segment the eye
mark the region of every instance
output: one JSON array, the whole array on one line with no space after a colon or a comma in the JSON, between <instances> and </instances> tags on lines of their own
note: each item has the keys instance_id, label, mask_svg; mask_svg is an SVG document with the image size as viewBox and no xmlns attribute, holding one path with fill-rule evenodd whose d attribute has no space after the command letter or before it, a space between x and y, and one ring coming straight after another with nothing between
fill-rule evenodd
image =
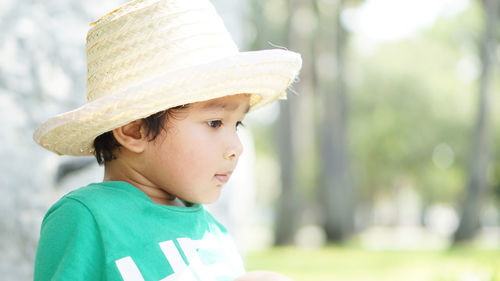
<instances>
[{"instance_id":1,"label":"eye","mask_svg":"<svg viewBox=\"0 0 500 281\"><path fill-rule=\"evenodd\" d=\"M220 120L212 120L214 121L209 121L207 122L208 126L210 126L212 128L218 128L222 126L222 121Z\"/></svg>"},{"instance_id":2,"label":"eye","mask_svg":"<svg viewBox=\"0 0 500 281\"><path fill-rule=\"evenodd\" d=\"M245 127L245 125L240 121L239 120L236 124L236 128L238 129L240 127Z\"/></svg>"}]
</instances>

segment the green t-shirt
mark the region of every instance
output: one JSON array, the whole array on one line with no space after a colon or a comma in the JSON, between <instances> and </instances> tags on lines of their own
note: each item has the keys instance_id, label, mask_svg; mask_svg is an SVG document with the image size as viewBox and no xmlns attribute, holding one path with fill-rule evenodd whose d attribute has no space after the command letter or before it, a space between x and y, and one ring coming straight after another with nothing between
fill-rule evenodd
<instances>
[{"instance_id":1,"label":"green t-shirt","mask_svg":"<svg viewBox=\"0 0 500 281\"><path fill-rule=\"evenodd\" d=\"M69 193L52 206L43 220L35 263L34 280L109 280L140 281L158 280L167 281L221 281L232 280L244 273L243 264L226 229L212 217L208 211L200 204L194 204L181 207L159 205L150 200L142 191L125 182L106 182L89 185Z\"/></svg>"}]
</instances>

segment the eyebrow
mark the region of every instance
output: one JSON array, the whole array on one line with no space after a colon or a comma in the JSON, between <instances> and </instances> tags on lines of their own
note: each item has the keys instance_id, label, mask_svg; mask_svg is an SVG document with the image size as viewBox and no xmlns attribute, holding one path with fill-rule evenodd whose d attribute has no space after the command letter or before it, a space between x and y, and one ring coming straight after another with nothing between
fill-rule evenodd
<instances>
[{"instance_id":1,"label":"eyebrow","mask_svg":"<svg viewBox=\"0 0 500 281\"><path fill-rule=\"evenodd\" d=\"M233 103L221 102L214 101L207 104L202 107L202 110L211 110L222 109L232 111L236 110L239 106L237 103ZM245 114L249 112L250 108L250 105L248 105L244 112Z\"/></svg>"}]
</instances>

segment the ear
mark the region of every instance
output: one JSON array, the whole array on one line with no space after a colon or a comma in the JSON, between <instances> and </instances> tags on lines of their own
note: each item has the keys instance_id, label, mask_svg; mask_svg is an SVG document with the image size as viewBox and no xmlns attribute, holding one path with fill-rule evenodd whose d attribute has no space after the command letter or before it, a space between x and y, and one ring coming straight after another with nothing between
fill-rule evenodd
<instances>
[{"instance_id":1,"label":"ear","mask_svg":"<svg viewBox=\"0 0 500 281\"><path fill-rule=\"evenodd\" d=\"M116 140L124 147L132 152L139 153L143 152L146 146L147 142L147 138L145 137L141 120L136 120L113 130L113 134Z\"/></svg>"}]
</instances>

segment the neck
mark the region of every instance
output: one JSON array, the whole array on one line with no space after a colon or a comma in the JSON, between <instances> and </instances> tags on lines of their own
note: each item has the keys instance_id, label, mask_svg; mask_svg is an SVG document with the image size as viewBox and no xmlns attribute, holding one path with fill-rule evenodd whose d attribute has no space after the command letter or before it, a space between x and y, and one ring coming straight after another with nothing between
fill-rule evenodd
<instances>
[{"instance_id":1,"label":"neck","mask_svg":"<svg viewBox=\"0 0 500 281\"><path fill-rule=\"evenodd\" d=\"M145 178L138 170L133 167L126 161L120 161L120 159L116 159L105 163L104 176L103 181L121 181L129 183L140 190L150 198L155 203L163 205L178 206L180 203L175 196L167 192Z\"/></svg>"}]
</instances>

